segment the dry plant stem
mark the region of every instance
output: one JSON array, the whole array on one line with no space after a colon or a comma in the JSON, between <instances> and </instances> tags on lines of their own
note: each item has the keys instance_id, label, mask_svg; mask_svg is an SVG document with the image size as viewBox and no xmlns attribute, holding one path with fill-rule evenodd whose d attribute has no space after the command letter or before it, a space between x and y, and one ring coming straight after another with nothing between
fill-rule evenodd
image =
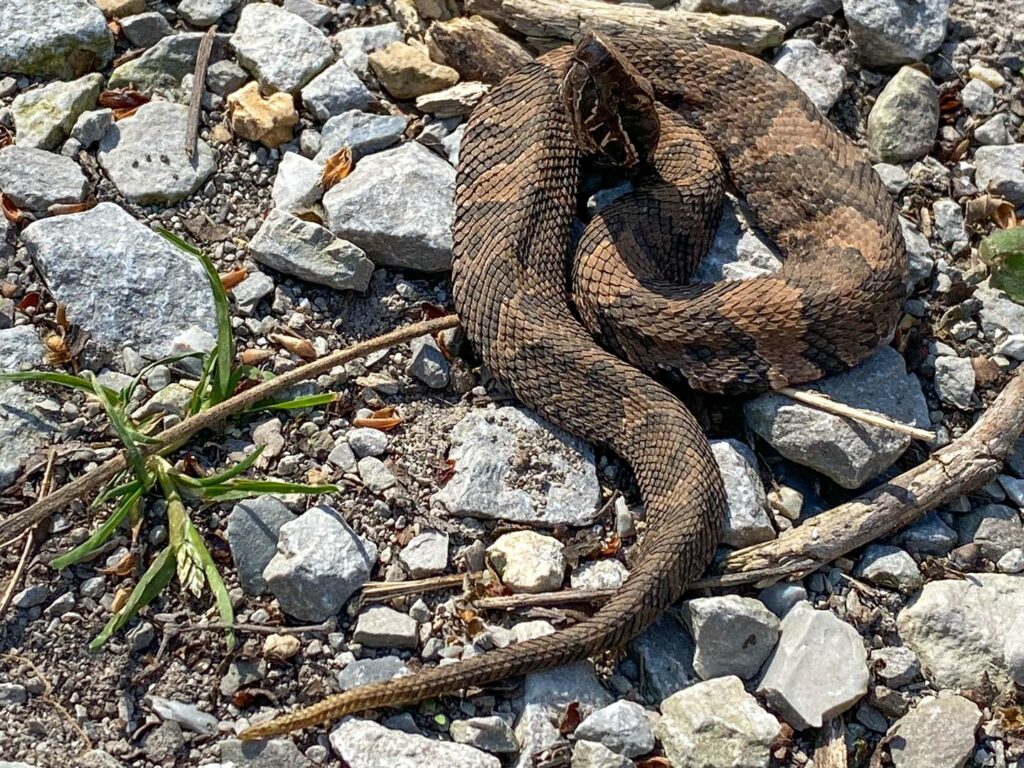
<instances>
[{"instance_id":1,"label":"dry plant stem","mask_svg":"<svg viewBox=\"0 0 1024 768\"><path fill-rule=\"evenodd\" d=\"M457 316L450 315L412 324L334 352L318 360L312 361L242 392L207 410L188 418L155 436L157 443L140 446L142 453L148 457L169 445L186 441L198 432L304 381L324 373L337 366L379 350L425 335L456 327L459 323ZM30 506L12 515L0 525L0 542L15 538L53 513L62 509L75 500L85 500L127 467L125 454L122 450L118 455Z\"/></svg>"},{"instance_id":2,"label":"dry plant stem","mask_svg":"<svg viewBox=\"0 0 1024 768\"><path fill-rule=\"evenodd\" d=\"M217 29L216 24L208 29L201 40L198 48L193 82L190 97L185 145L185 150L190 158L194 157L197 146L202 95L205 88L206 72Z\"/></svg>"},{"instance_id":3,"label":"dry plant stem","mask_svg":"<svg viewBox=\"0 0 1024 768\"><path fill-rule=\"evenodd\" d=\"M735 574L747 583L776 580L780 569L805 573L914 522L926 512L983 486L996 476L1024 428L1024 372L1018 372L967 433L935 453L921 464L857 498L813 518L781 538L735 551L726 558L720 569L723 574Z\"/></svg>"},{"instance_id":4,"label":"dry plant stem","mask_svg":"<svg viewBox=\"0 0 1024 768\"><path fill-rule=\"evenodd\" d=\"M535 607L560 607L571 604L593 604L605 602L618 590L614 589L594 589L590 590L571 589L555 592L531 594L520 594L479 598L473 601L474 607L483 610L501 610L512 611Z\"/></svg>"},{"instance_id":5,"label":"dry plant stem","mask_svg":"<svg viewBox=\"0 0 1024 768\"><path fill-rule=\"evenodd\" d=\"M596 31L611 35L624 32L639 35L680 39L694 39L755 54L782 43L785 31L783 24L766 18L736 15L720 15L612 4L596 0L470 0L466 4L467 10L511 27L542 47L551 47L555 43L577 39L583 31Z\"/></svg>"},{"instance_id":6,"label":"dry plant stem","mask_svg":"<svg viewBox=\"0 0 1024 768\"><path fill-rule=\"evenodd\" d=\"M854 408L833 400L824 395L811 391L801 391L788 387L784 387L774 391L793 400L832 414L848 418L910 436L914 438L928 442L934 441L935 436L933 432L895 421L869 411Z\"/></svg>"},{"instance_id":7,"label":"dry plant stem","mask_svg":"<svg viewBox=\"0 0 1024 768\"><path fill-rule=\"evenodd\" d=\"M68 722L72 728L79 736L84 746L80 754L84 754L93 748L93 744L88 735L62 704L52 697L52 686L48 680L31 660L18 654L7 652L1 658L27 665L43 684L43 692L39 700L58 711Z\"/></svg>"},{"instance_id":8,"label":"dry plant stem","mask_svg":"<svg viewBox=\"0 0 1024 768\"><path fill-rule=\"evenodd\" d=\"M290 627L242 623L213 622L193 625L172 624L164 625L163 629L170 634L210 631L222 631L228 629L239 632L247 632L257 634L274 635L278 634L283 635L299 634L310 632L328 633L335 631L336 625L333 621L320 624Z\"/></svg>"},{"instance_id":9,"label":"dry plant stem","mask_svg":"<svg viewBox=\"0 0 1024 768\"><path fill-rule=\"evenodd\" d=\"M380 602L400 597L424 594L437 591L462 587L467 580L471 583L484 576L484 572L469 572L398 582L367 582L363 587L360 593L360 599L364 602Z\"/></svg>"},{"instance_id":10,"label":"dry plant stem","mask_svg":"<svg viewBox=\"0 0 1024 768\"><path fill-rule=\"evenodd\" d=\"M813 758L815 768L847 768L848 764L843 720L838 716L825 722L818 735L818 739Z\"/></svg>"},{"instance_id":11,"label":"dry plant stem","mask_svg":"<svg viewBox=\"0 0 1024 768\"><path fill-rule=\"evenodd\" d=\"M24 532L24 547L17 566L0 601L0 620L4 616L12 601L14 595L26 569L34 544L35 528ZM44 497L48 494L53 482L53 471L57 452L55 448L50 449L43 477L40 486L40 496Z\"/></svg>"}]
</instances>

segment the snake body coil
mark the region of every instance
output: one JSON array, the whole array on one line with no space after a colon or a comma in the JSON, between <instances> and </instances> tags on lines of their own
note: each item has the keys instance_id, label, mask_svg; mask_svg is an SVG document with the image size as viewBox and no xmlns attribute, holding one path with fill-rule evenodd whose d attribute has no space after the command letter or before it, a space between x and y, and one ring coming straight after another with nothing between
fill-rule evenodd
<instances>
[{"instance_id":1,"label":"snake body coil","mask_svg":"<svg viewBox=\"0 0 1024 768\"><path fill-rule=\"evenodd\" d=\"M659 191L639 194L591 223L572 277L567 272L581 158L578 115L571 119L561 93L569 64L577 68L584 45L555 50L507 78L484 98L469 120L461 150L454 232L453 297L465 331L490 369L521 401L571 433L611 448L631 465L643 496L649 524L639 563L621 589L594 616L559 632L400 679L360 687L246 731L242 738L263 738L371 708L400 705L575 661L622 645L649 625L704 569L716 546L724 508L723 484L705 436L689 412L670 392L640 370L676 366L694 388L720 392L754 391L815 379L859 362L894 329L903 295L906 260L895 208L866 158L819 114L798 88L766 63L742 53L697 43L620 37L613 43L666 113L671 110L686 122L669 130L653 160L660 176L672 177L701 222L715 218L719 162L786 259L780 273L746 281L686 286L670 282L672 268L648 261L639 209L657 205ZM679 252L706 249L708 238L702 223L668 227L652 244L668 239ZM685 150L687 134L698 130L714 152ZM627 362L599 347L595 335L631 361ZM573 312L570 290L574 290L579 316Z\"/></svg>"}]
</instances>

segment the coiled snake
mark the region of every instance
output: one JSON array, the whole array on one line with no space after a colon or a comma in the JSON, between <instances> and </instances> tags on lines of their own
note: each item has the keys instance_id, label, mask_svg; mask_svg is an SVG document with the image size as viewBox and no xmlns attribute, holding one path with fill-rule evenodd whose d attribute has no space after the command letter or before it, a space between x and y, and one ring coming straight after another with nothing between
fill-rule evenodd
<instances>
[{"instance_id":1,"label":"coiled snake","mask_svg":"<svg viewBox=\"0 0 1024 768\"><path fill-rule=\"evenodd\" d=\"M263 738L372 708L405 704L577 660L620 646L644 629L706 567L716 545L724 508L723 484L706 439L692 415L669 391L641 371L673 366L698 390L744 393L812 380L859 362L887 337L898 321L907 263L895 207L864 155L826 121L796 86L762 60L697 42L617 37L611 42L588 34L577 46L555 50L507 78L484 98L471 117L462 143L454 231L453 298L466 333L491 371L531 408L576 435L611 448L631 465L643 496L648 523L639 564L619 591L595 615L565 630L407 677L357 688L243 732L242 738ZM786 260L776 275L712 284L681 285L708 245L723 186L722 168ZM574 267L568 267L581 161L586 151L637 170L637 189L595 218L583 235ZM625 359L598 346L595 336Z\"/></svg>"}]
</instances>

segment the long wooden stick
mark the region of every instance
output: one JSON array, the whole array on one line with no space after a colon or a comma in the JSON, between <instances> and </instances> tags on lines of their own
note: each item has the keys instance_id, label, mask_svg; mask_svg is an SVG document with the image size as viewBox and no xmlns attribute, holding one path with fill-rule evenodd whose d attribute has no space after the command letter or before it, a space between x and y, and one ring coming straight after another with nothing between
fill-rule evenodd
<instances>
[{"instance_id":1,"label":"long wooden stick","mask_svg":"<svg viewBox=\"0 0 1024 768\"><path fill-rule=\"evenodd\" d=\"M848 418L910 436L914 438L928 442L934 441L936 436L933 432L892 420L873 412L855 408L833 400L823 394L812 391L802 391L789 387L785 387L774 391L793 400L832 414Z\"/></svg>"},{"instance_id":2,"label":"long wooden stick","mask_svg":"<svg viewBox=\"0 0 1024 768\"><path fill-rule=\"evenodd\" d=\"M644 6L618 5L595 0L467 0L467 10L508 26L525 36L538 47L549 47L560 42L576 40L584 31L595 31L612 35L623 32L654 37L666 36L670 38L695 39L756 54L780 44L784 40L785 27L777 21L765 18L737 15L721 15L670 10L657 10Z\"/></svg>"},{"instance_id":3,"label":"long wooden stick","mask_svg":"<svg viewBox=\"0 0 1024 768\"><path fill-rule=\"evenodd\" d=\"M146 457L172 444L186 440L200 431L306 380L327 372L337 366L379 350L425 335L456 327L459 323L457 316L450 315L409 325L366 341L358 343L301 366L238 394L207 410L188 418L155 436L158 442L139 447ZM64 508L71 502L78 499L84 500L127 467L125 451L121 451L114 457L30 506L16 513L0 524L0 542L15 538L50 514Z\"/></svg>"},{"instance_id":4,"label":"long wooden stick","mask_svg":"<svg viewBox=\"0 0 1024 768\"><path fill-rule=\"evenodd\" d=\"M209 28L201 39L198 49L190 98L186 133L185 150L191 160L194 156L197 146L202 98L205 87L206 73L217 29L216 24Z\"/></svg>"}]
</instances>

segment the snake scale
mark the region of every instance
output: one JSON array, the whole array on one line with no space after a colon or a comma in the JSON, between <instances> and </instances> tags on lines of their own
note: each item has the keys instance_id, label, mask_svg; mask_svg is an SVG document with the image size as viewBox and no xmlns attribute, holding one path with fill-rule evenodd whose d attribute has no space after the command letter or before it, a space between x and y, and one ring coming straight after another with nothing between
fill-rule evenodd
<instances>
[{"instance_id":1,"label":"snake scale","mask_svg":"<svg viewBox=\"0 0 1024 768\"><path fill-rule=\"evenodd\" d=\"M589 34L579 44L552 51L503 80L474 110L463 139L456 197L453 279L455 305L466 333L489 368L521 401L561 427L589 441L610 447L632 467L646 507L648 525L638 564L618 592L593 616L561 631L403 678L363 686L246 730L243 739L261 738L326 722L352 712L404 704L567 663L622 646L651 623L707 565L716 545L725 503L721 478L703 431L681 402L647 373L672 366L698 390L732 393L769 389L819 378L861 361L891 333L899 317L907 262L895 207L864 155L823 118L794 84L758 58L697 42L618 36L611 43ZM723 170L786 260L780 272L744 281L680 285L708 243L721 192ZM583 150L594 150L625 165L651 165L635 191L595 218L583 236L574 268L569 266ZM656 257L657 250L672 251L680 266Z\"/></svg>"}]
</instances>

